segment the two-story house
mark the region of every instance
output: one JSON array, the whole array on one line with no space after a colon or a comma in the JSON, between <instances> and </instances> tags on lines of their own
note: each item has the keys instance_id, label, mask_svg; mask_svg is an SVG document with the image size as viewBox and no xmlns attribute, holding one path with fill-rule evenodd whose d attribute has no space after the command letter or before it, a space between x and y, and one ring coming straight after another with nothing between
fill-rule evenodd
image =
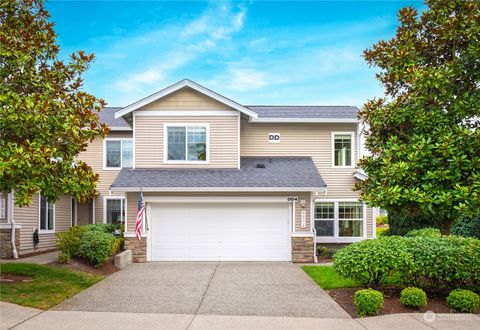
<instances>
[{"instance_id":1,"label":"two-story house","mask_svg":"<svg viewBox=\"0 0 480 330\"><path fill-rule=\"evenodd\" d=\"M107 138L95 140L79 157L87 162L100 176L97 197L87 204L80 204L65 195L52 206L40 195L28 208L13 207L11 194L4 205L2 228L9 228L7 222L16 221L20 255L33 252L32 231L39 229L39 249L54 249L54 234L76 224L99 223L125 223L125 247L134 251L134 261L278 261L313 262L315 243L349 243L375 236L374 210L362 203L354 190L356 166L359 154L361 124L357 118L357 108L350 106L244 106L189 80L183 80L124 108L106 108L99 117L112 129ZM134 235L138 200L140 192L146 205L146 213L140 242Z\"/></svg>"}]
</instances>

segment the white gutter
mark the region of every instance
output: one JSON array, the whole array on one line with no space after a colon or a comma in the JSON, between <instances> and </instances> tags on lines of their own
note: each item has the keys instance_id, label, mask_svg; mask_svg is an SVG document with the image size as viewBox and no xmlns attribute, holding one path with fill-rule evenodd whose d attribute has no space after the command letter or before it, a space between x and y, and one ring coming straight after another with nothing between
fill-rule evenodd
<instances>
[{"instance_id":1,"label":"white gutter","mask_svg":"<svg viewBox=\"0 0 480 330\"><path fill-rule=\"evenodd\" d=\"M116 192L138 192L142 190L144 192L313 192L325 192L327 187L110 187L111 191Z\"/></svg>"},{"instance_id":2,"label":"white gutter","mask_svg":"<svg viewBox=\"0 0 480 330\"><path fill-rule=\"evenodd\" d=\"M16 225L14 218L13 209L14 211L13 202L13 192L9 193L8 192L7 202L8 222L11 226L11 235L12 255L13 259L18 259L18 253L16 249L15 235Z\"/></svg>"},{"instance_id":3,"label":"white gutter","mask_svg":"<svg viewBox=\"0 0 480 330\"><path fill-rule=\"evenodd\" d=\"M256 118L250 117L249 122L254 123L355 123L355 124L360 122L360 120L355 118L278 118L270 117Z\"/></svg>"}]
</instances>

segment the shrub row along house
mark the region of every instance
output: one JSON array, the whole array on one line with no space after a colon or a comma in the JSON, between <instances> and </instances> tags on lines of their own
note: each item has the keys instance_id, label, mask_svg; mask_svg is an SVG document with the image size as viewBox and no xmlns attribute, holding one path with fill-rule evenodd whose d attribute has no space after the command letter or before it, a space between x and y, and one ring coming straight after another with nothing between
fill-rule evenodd
<instances>
[{"instance_id":1,"label":"shrub row along house","mask_svg":"<svg viewBox=\"0 0 480 330\"><path fill-rule=\"evenodd\" d=\"M126 248L133 249L135 262L174 260L207 260L278 261L313 262L315 243L347 243L375 237L375 210L362 203L353 189L355 181L363 177L355 165L359 157L361 125L357 118L357 108L350 106L244 106L189 80L183 80L124 108L106 108L99 116L112 130L107 138L95 140L79 157L90 165L99 175L98 196L84 205L65 195L53 205L40 195L34 198L30 206L21 208L14 206L12 194L1 194L2 257L8 257L12 249L8 242L12 219L16 224L16 240L18 252L22 255L55 247L55 233L66 230L73 225L93 223L124 223ZM141 190L146 204L146 213L141 242L134 236L138 197ZM34 247L33 232L38 229L38 245Z\"/></svg>"}]
</instances>

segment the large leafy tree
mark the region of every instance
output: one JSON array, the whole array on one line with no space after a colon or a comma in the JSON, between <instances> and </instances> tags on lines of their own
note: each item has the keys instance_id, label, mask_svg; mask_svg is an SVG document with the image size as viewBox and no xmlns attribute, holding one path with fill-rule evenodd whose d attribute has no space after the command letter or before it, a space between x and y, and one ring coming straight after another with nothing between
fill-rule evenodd
<instances>
[{"instance_id":1,"label":"large leafy tree","mask_svg":"<svg viewBox=\"0 0 480 330\"><path fill-rule=\"evenodd\" d=\"M56 200L61 193L72 195L79 201L84 201L95 195L95 187L98 177L88 165L75 158L96 135L104 136L108 131L108 127L99 124L98 112L104 107L104 101L82 91L82 76L95 56L85 54L81 51L73 54L67 63L58 58L59 48L53 26L41 0L1 0L0 5L0 190L9 192L14 190L17 206L28 205L33 194L40 191L51 201Z\"/></svg>"},{"instance_id":2,"label":"large leafy tree","mask_svg":"<svg viewBox=\"0 0 480 330\"><path fill-rule=\"evenodd\" d=\"M480 206L480 2L473 0L426 0L427 9L420 14L412 7L403 8L399 13L399 26L395 37L388 41L381 41L365 51L364 55L368 63L379 68L378 79L385 88L385 97L368 101L359 114L369 127L366 134L366 147L371 151L371 155L362 159L359 164L369 175L368 179L358 185L362 198L370 204L409 215L429 215L444 234L450 232L452 222L461 217L476 215Z\"/></svg>"}]
</instances>

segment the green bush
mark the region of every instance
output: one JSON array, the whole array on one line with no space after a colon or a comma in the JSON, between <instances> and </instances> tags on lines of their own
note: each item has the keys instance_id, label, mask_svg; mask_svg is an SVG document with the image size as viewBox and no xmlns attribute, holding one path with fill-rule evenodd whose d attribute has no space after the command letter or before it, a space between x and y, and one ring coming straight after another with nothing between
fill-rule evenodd
<instances>
[{"instance_id":1,"label":"green bush","mask_svg":"<svg viewBox=\"0 0 480 330\"><path fill-rule=\"evenodd\" d=\"M413 266L413 258L407 251L406 246L408 239L396 236L383 236L376 239L361 241L350 245L340 250L335 254L333 268L342 277L352 279L366 286L371 286L376 287L384 283L385 280L396 272L403 274L408 273Z\"/></svg>"},{"instance_id":2,"label":"green bush","mask_svg":"<svg viewBox=\"0 0 480 330\"><path fill-rule=\"evenodd\" d=\"M78 255L78 251L83 236L88 230L86 226L72 226L68 231L64 232L60 232L56 234L57 238L56 242L59 252L59 263L68 263L72 257Z\"/></svg>"},{"instance_id":3,"label":"green bush","mask_svg":"<svg viewBox=\"0 0 480 330\"><path fill-rule=\"evenodd\" d=\"M480 299L479 295L469 290L456 289L456 290L451 291L447 298L447 302L455 311L473 313L480 307Z\"/></svg>"},{"instance_id":4,"label":"green bush","mask_svg":"<svg viewBox=\"0 0 480 330\"><path fill-rule=\"evenodd\" d=\"M354 299L354 303L356 307L357 315L360 316L368 316L377 315L383 306L384 298L382 293L378 291L371 289L365 289L363 290L359 290L355 292Z\"/></svg>"},{"instance_id":5,"label":"green bush","mask_svg":"<svg viewBox=\"0 0 480 330\"><path fill-rule=\"evenodd\" d=\"M392 210L388 210L388 216L389 228L388 235L397 235L402 236L413 229L419 229L427 227L434 227L435 225L434 221L430 216L422 215L410 216L412 215L405 215L404 210L398 211Z\"/></svg>"},{"instance_id":6,"label":"green bush","mask_svg":"<svg viewBox=\"0 0 480 330\"><path fill-rule=\"evenodd\" d=\"M401 291L400 300L403 305L407 307L415 308L424 307L427 305L427 297L426 293L422 289L414 287L407 287Z\"/></svg>"},{"instance_id":7,"label":"green bush","mask_svg":"<svg viewBox=\"0 0 480 330\"><path fill-rule=\"evenodd\" d=\"M480 239L480 216L476 216L478 217L470 218L466 218L456 222L452 227L452 234L467 237L474 237L478 239Z\"/></svg>"},{"instance_id":8,"label":"green bush","mask_svg":"<svg viewBox=\"0 0 480 330\"><path fill-rule=\"evenodd\" d=\"M388 224L388 217L386 216L377 216L376 219L376 223L377 225Z\"/></svg>"},{"instance_id":9,"label":"green bush","mask_svg":"<svg viewBox=\"0 0 480 330\"><path fill-rule=\"evenodd\" d=\"M90 224L92 225L87 225L88 230L96 231L100 231L106 233L112 234L115 230L119 229L119 225L111 224Z\"/></svg>"},{"instance_id":10,"label":"green bush","mask_svg":"<svg viewBox=\"0 0 480 330\"><path fill-rule=\"evenodd\" d=\"M337 249L328 248L323 246L317 246L317 254L318 256L322 256L326 258L333 258L333 257L337 251Z\"/></svg>"},{"instance_id":11,"label":"green bush","mask_svg":"<svg viewBox=\"0 0 480 330\"><path fill-rule=\"evenodd\" d=\"M86 232L83 236L79 248L79 255L85 258L88 262L97 267L103 264L107 261L109 257L112 253L112 246L117 239L112 235L99 230L92 230Z\"/></svg>"},{"instance_id":12,"label":"green bush","mask_svg":"<svg viewBox=\"0 0 480 330\"><path fill-rule=\"evenodd\" d=\"M435 228L432 228L428 227L430 228L415 229L408 232L405 236L408 237L436 237L441 236L441 233L439 229Z\"/></svg>"}]
</instances>

